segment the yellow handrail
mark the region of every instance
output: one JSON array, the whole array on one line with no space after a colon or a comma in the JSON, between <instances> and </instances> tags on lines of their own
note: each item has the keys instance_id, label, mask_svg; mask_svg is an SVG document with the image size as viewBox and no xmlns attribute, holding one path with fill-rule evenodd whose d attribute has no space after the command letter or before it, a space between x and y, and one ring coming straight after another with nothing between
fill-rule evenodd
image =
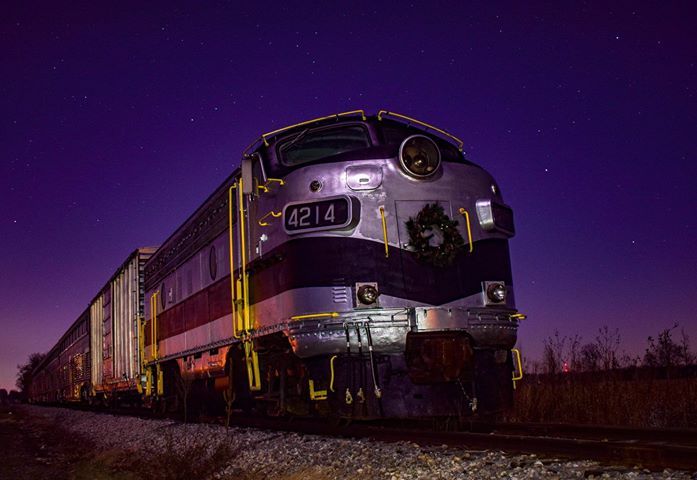
<instances>
[{"instance_id":1,"label":"yellow handrail","mask_svg":"<svg viewBox=\"0 0 697 480\"><path fill-rule=\"evenodd\" d=\"M367 120L363 109L350 111L334 114L309 120L288 126L266 133L262 134L261 138L264 144L264 145L268 147L267 137L269 137L290 129L329 119L334 118L340 118L338 117L360 114L363 121Z\"/></svg>"},{"instance_id":2,"label":"yellow handrail","mask_svg":"<svg viewBox=\"0 0 697 480\"><path fill-rule=\"evenodd\" d=\"M159 359L159 353L158 330L158 322L157 307L157 303L161 294L158 290L155 294L154 315L153 314L154 334L153 338L154 352L154 356L155 360Z\"/></svg>"},{"instance_id":3,"label":"yellow handrail","mask_svg":"<svg viewBox=\"0 0 697 480\"><path fill-rule=\"evenodd\" d=\"M522 313L517 313L515 314L511 314L509 317L510 319L525 320L527 317L528 316Z\"/></svg>"},{"instance_id":4,"label":"yellow handrail","mask_svg":"<svg viewBox=\"0 0 697 480\"><path fill-rule=\"evenodd\" d=\"M239 289L242 299L241 305L242 311L242 320L243 340L248 376L249 387L251 391L257 391L261 390L260 370L258 360L258 356L253 344L252 340L249 335L253 328L250 312L249 303L249 284L248 273L246 267L247 260L246 247L246 231L243 178L239 178L237 183L238 203L238 229L240 236L240 260L241 286Z\"/></svg>"},{"instance_id":5,"label":"yellow handrail","mask_svg":"<svg viewBox=\"0 0 697 480\"><path fill-rule=\"evenodd\" d=\"M246 267L247 260L246 255L246 234L244 202L243 183L243 179L241 178L237 181L238 201L238 220L240 236L240 265L242 288L242 297L243 309L242 313L243 319L243 329L246 334L250 329L250 320L248 300L248 281Z\"/></svg>"},{"instance_id":6,"label":"yellow handrail","mask_svg":"<svg viewBox=\"0 0 697 480\"><path fill-rule=\"evenodd\" d=\"M514 369L512 377L513 385L514 389L517 387L515 382L521 380L523 377L523 370L521 356L519 349L513 348L511 351L514 357L513 365L514 363ZM517 364L517 369L516 367Z\"/></svg>"},{"instance_id":7,"label":"yellow handrail","mask_svg":"<svg viewBox=\"0 0 697 480\"><path fill-rule=\"evenodd\" d=\"M388 258L389 256L389 250L388 235L385 214L385 210L383 206L380 206L379 210L380 210L382 226L384 244L385 248L385 257Z\"/></svg>"},{"instance_id":8,"label":"yellow handrail","mask_svg":"<svg viewBox=\"0 0 697 480\"><path fill-rule=\"evenodd\" d=\"M162 396L164 393L164 384L163 373L162 368L160 363L159 362L156 366L156 373L157 377L156 386L156 392L158 396Z\"/></svg>"},{"instance_id":9,"label":"yellow handrail","mask_svg":"<svg viewBox=\"0 0 697 480\"><path fill-rule=\"evenodd\" d=\"M286 183L283 179L273 178L267 178L267 180L264 185L258 185L258 189L263 191L265 193L269 191L269 190L268 186L272 183L274 182L279 183L280 186L284 186Z\"/></svg>"},{"instance_id":10,"label":"yellow handrail","mask_svg":"<svg viewBox=\"0 0 697 480\"><path fill-rule=\"evenodd\" d=\"M314 385L314 381L311 379L308 380L309 391L309 395L311 400L316 401L327 400L327 390L315 390Z\"/></svg>"},{"instance_id":11,"label":"yellow handrail","mask_svg":"<svg viewBox=\"0 0 697 480\"><path fill-rule=\"evenodd\" d=\"M150 360L152 360L154 356L154 324L153 305L155 294L152 294L150 298L150 327L151 343Z\"/></svg>"},{"instance_id":12,"label":"yellow handrail","mask_svg":"<svg viewBox=\"0 0 697 480\"><path fill-rule=\"evenodd\" d=\"M337 355L333 355L330 359L330 384L329 389L331 392L335 392L334 385L335 376L334 363L337 357Z\"/></svg>"},{"instance_id":13,"label":"yellow handrail","mask_svg":"<svg viewBox=\"0 0 697 480\"><path fill-rule=\"evenodd\" d=\"M248 380L250 391L257 391L261 390L260 368L259 367L258 356L253 344L251 338L247 337L243 342L245 353L245 357L248 375Z\"/></svg>"},{"instance_id":14,"label":"yellow handrail","mask_svg":"<svg viewBox=\"0 0 697 480\"><path fill-rule=\"evenodd\" d=\"M400 114L392 112L385 110L379 110L377 117L380 122L383 116L387 116L396 117L405 120L418 124L427 128L438 132L446 136L455 141L458 145L458 149L461 151L463 150L464 142L457 137L444 130L419 120Z\"/></svg>"},{"instance_id":15,"label":"yellow handrail","mask_svg":"<svg viewBox=\"0 0 697 480\"><path fill-rule=\"evenodd\" d=\"M150 358L152 361L154 354L153 356L154 348L154 326L153 309L153 305L155 294L152 294L150 298L150 325L151 345Z\"/></svg>"},{"instance_id":16,"label":"yellow handrail","mask_svg":"<svg viewBox=\"0 0 697 480\"><path fill-rule=\"evenodd\" d=\"M150 397L152 394L152 365L147 368L146 380L145 393L146 397Z\"/></svg>"},{"instance_id":17,"label":"yellow handrail","mask_svg":"<svg viewBox=\"0 0 697 480\"><path fill-rule=\"evenodd\" d=\"M157 300L159 296L160 292L156 290L151 296L150 304L151 314L151 360L158 360L158 355L157 328Z\"/></svg>"},{"instance_id":18,"label":"yellow handrail","mask_svg":"<svg viewBox=\"0 0 697 480\"><path fill-rule=\"evenodd\" d=\"M143 394L143 387L141 379L141 375L145 372L145 366L146 364L144 348L145 348L145 322L143 317L139 315L138 320L138 341L139 363L140 363L137 382L137 390L139 394Z\"/></svg>"},{"instance_id":19,"label":"yellow handrail","mask_svg":"<svg viewBox=\"0 0 697 480\"><path fill-rule=\"evenodd\" d=\"M335 318L339 316L339 312L321 312L323 313L317 313L292 316L291 315L291 320L313 319L314 318L323 318L328 317Z\"/></svg>"},{"instance_id":20,"label":"yellow handrail","mask_svg":"<svg viewBox=\"0 0 697 480\"><path fill-rule=\"evenodd\" d=\"M236 312L236 303L234 267L234 246L233 237L234 233L233 226L233 198L232 191L236 188L237 184L234 184L229 188L228 195L229 244L230 277L231 303L233 337L238 338L236 325L237 321Z\"/></svg>"},{"instance_id":21,"label":"yellow handrail","mask_svg":"<svg viewBox=\"0 0 697 480\"><path fill-rule=\"evenodd\" d=\"M459 210L460 214L465 216L467 233L468 234L469 252L470 253L474 252L473 251L473 245L471 227L469 214L467 210L461 207Z\"/></svg>"},{"instance_id":22,"label":"yellow handrail","mask_svg":"<svg viewBox=\"0 0 697 480\"><path fill-rule=\"evenodd\" d=\"M271 216L274 218L278 218L282 216L282 212L275 212L272 210L267 213L258 220L258 225L264 227L269 225L269 223L265 221L264 221L267 217Z\"/></svg>"}]
</instances>

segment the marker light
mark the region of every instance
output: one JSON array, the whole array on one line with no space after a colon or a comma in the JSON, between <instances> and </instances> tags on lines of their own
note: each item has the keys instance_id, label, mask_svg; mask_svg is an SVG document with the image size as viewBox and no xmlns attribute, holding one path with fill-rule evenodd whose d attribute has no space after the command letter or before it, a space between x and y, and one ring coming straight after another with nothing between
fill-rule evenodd
<instances>
[{"instance_id":1,"label":"marker light","mask_svg":"<svg viewBox=\"0 0 697 480\"><path fill-rule=\"evenodd\" d=\"M373 304L377 301L379 294L378 290L374 286L370 285L363 285L358 288L357 293L358 300L365 305L369 305Z\"/></svg>"},{"instance_id":2,"label":"marker light","mask_svg":"<svg viewBox=\"0 0 697 480\"><path fill-rule=\"evenodd\" d=\"M506 297L506 289L504 285L499 283L493 283L488 286L486 292L489 299L493 302L500 303L505 301Z\"/></svg>"}]
</instances>

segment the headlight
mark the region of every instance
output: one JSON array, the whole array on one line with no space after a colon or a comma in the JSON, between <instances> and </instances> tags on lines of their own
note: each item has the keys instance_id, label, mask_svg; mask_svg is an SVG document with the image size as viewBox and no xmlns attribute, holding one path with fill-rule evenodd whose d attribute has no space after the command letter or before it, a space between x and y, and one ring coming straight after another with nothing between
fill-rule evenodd
<instances>
[{"instance_id":1,"label":"headlight","mask_svg":"<svg viewBox=\"0 0 697 480\"><path fill-rule=\"evenodd\" d=\"M489 300L494 303L501 303L505 301L506 297L506 289L504 284L500 283L489 283L486 288L486 293Z\"/></svg>"},{"instance_id":2,"label":"headlight","mask_svg":"<svg viewBox=\"0 0 697 480\"><path fill-rule=\"evenodd\" d=\"M422 178L430 176L436 172L441 162L439 149L433 140L423 135L414 135L405 139L400 146L399 153L400 163L403 169L409 174L415 177Z\"/></svg>"},{"instance_id":3,"label":"headlight","mask_svg":"<svg viewBox=\"0 0 697 480\"><path fill-rule=\"evenodd\" d=\"M365 305L371 305L376 303L379 295L379 293L376 287L372 285L361 285L358 289L356 293L358 300Z\"/></svg>"}]
</instances>

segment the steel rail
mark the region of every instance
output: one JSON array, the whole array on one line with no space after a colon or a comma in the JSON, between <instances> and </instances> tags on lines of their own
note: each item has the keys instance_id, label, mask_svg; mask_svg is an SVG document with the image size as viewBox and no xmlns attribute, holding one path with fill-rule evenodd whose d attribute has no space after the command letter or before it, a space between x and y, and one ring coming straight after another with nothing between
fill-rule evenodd
<instances>
[{"instance_id":1,"label":"steel rail","mask_svg":"<svg viewBox=\"0 0 697 480\"><path fill-rule=\"evenodd\" d=\"M685 430L637 429L618 427L567 426L549 434L537 434L489 433L381 427L364 423L353 423L346 425L332 424L326 421L310 421L303 419L277 419L245 417L234 419L231 424L239 427L260 428L308 434L356 438L368 438L385 442L405 441L423 445L445 445L476 450L494 450L522 454L535 454L541 457L593 460L605 464L621 465L644 468L659 471L667 468L692 471L697 471L697 446L693 431ZM582 432L587 436L596 428L595 435L603 439L578 438L571 436L556 436L565 430L569 433ZM519 427L533 428L534 424L506 424L506 428ZM537 424L536 428L549 429L551 425ZM612 438L605 438L607 432L613 432Z\"/></svg>"},{"instance_id":2,"label":"steel rail","mask_svg":"<svg viewBox=\"0 0 697 480\"><path fill-rule=\"evenodd\" d=\"M620 465L660 471L667 468L679 470L697 471L697 441L694 430L684 429L661 429L582 425L519 423L471 423L470 428L478 431L442 431L424 427L428 422L412 422L409 427L393 427L385 423L374 422L370 423L341 419L286 417L263 417L239 414L231 416L230 426L290 432L304 434L349 438L363 438L387 442L408 442L423 446L447 446L479 451L493 450L517 454L535 454L542 459L579 459L595 461L605 465ZM126 409L97 409L105 414L128 415L144 418L158 418L177 419L171 415L158 415L142 408ZM209 417L204 422L225 424L225 420L220 417ZM61 406L81 410L94 410L79 405Z\"/></svg>"}]
</instances>

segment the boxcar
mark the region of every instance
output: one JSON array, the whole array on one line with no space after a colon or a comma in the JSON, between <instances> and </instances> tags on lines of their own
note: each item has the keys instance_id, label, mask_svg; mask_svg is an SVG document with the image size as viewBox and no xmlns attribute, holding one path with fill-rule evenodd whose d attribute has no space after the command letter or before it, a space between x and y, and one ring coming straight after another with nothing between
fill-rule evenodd
<instances>
[{"instance_id":1,"label":"boxcar","mask_svg":"<svg viewBox=\"0 0 697 480\"><path fill-rule=\"evenodd\" d=\"M91 330L90 340L92 381L90 394L93 399L106 400L124 399L138 396L139 381L142 369L140 356L141 324L144 309L143 272L144 264L157 249L153 247L143 247L132 252L91 302L89 307Z\"/></svg>"},{"instance_id":2,"label":"boxcar","mask_svg":"<svg viewBox=\"0 0 697 480\"><path fill-rule=\"evenodd\" d=\"M31 401L40 402L77 402L86 400L89 392L91 374L89 334L90 330L89 309L83 312L56 344L47 354L43 361L34 369L29 397Z\"/></svg>"}]
</instances>

